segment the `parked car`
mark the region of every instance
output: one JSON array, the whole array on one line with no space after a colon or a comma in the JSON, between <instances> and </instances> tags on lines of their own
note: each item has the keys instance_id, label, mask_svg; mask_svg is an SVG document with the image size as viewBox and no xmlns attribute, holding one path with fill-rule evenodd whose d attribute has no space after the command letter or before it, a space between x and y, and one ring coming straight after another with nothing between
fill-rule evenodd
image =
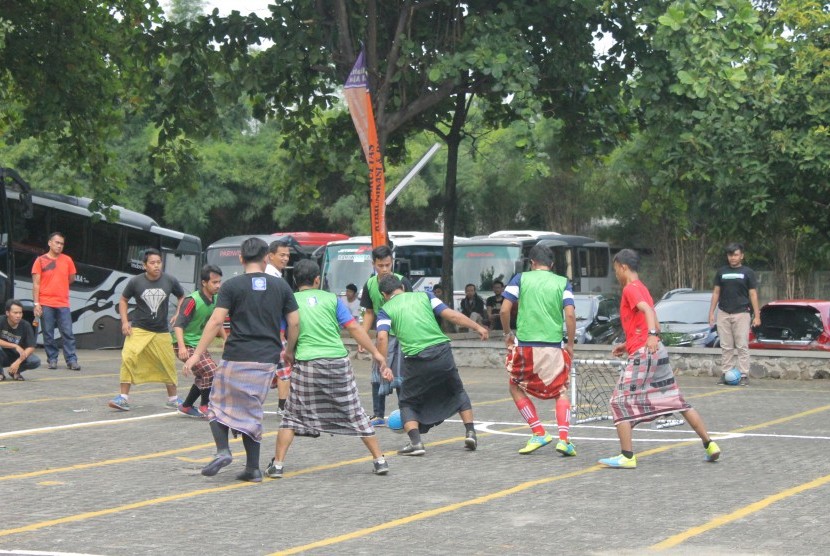
<instances>
[{"instance_id":1,"label":"parked car","mask_svg":"<svg viewBox=\"0 0 830 556\"><path fill-rule=\"evenodd\" d=\"M708 318L712 295L712 291L697 291L684 288L668 292L655 306L655 312L660 323L661 339L665 346L684 347L720 347L716 326L709 326Z\"/></svg>"},{"instance_id":2,"label":"parked car","mask_svg":"<svg viewBox=\"0 0 830 556\"><path fill-rule=\"evenodd\" d=\"M750 348L757 349L817 350L830 351L830 301L822 300L799 299L774 301L761 307L761 326L750 333Z\"/></svg>"},{"instance_id":3,"label":"parked car","mask_svg":"<svg viewBox=\"0 0 830 556\"><path fill-rule=\"evenodd\" d=\"M576 320L576 326L575 343L580 344L612 344L622 335L622 328L620 316L620 298L614 295L591 293L574 293Z\"/></svg>"}]
</instances>

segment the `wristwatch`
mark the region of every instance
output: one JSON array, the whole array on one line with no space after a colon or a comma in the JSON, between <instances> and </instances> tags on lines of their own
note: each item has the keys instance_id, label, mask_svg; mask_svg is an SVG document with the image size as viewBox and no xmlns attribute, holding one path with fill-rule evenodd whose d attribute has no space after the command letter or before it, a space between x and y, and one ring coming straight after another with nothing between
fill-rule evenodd
<instances>
[{"instance_id":1,"label":"wristwatch","mask_svg":"<svg viewBox=\"0 0 830 556\"><path fill-rule=\"evenodd\" d=\"M659 334L658 330L654 329L650 329L649 331L648 329L648 335L651 336L658 336L659 338Z\"/></svg>"}]
</instances>

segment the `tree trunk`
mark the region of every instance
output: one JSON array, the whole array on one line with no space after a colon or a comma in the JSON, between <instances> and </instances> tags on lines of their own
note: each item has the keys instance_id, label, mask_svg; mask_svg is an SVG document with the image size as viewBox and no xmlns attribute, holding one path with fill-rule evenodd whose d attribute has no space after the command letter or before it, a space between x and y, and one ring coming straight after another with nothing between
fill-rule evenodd
<instances>
[{"instance_id":1,"label":"tree trunk","mask_svg":"<svg viewBox=\"0 0 830 556\"><path fill-rule=\"evenodd\" d=\"M456 227L457 213L457 177L459 148L462 138L462 131L465 124L468 105L466 96L463 92L456 94L455 110L450 130L444 138L447 145L447 166L445 176L443 217L444 217L444 232L441 281L445 296L444 300L450 307L454 309L453 296L454 292L453 283L453 245Z\"/></svg>"}]
</instances>

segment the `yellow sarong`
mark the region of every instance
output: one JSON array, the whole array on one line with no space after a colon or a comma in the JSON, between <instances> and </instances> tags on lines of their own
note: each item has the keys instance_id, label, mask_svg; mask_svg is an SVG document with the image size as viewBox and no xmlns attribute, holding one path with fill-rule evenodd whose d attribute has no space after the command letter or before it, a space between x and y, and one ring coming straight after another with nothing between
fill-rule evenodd
<instances>
[{"instance_id":1,"label":"yellow sarong","mask_svg":"<svg viewBox=\"0 0 830 556\"><path fill-rule=\"evenodd\" d=\"M122 363L120 371L120 382L133 384L160 383L177 385L177 374L174 355L170 347L170 334L153 332L133 327L131 335L126 337L122 352Z\"/></svg>"}]
</instances>

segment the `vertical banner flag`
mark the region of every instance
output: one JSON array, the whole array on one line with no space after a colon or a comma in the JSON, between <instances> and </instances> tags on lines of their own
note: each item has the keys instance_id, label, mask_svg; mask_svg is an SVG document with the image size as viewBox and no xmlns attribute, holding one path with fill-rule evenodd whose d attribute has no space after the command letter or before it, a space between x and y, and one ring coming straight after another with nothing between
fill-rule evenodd
<instances>
[{"instance_id":1,"label":"vertical banner flag","mask_svg":"<svg viewBox=\"0 0 830 556\"><path fill-rule=\"evenodd\" d=\"M370 214L372 245L374 247L386 244L385 202L385 178L370 94L368 87L368 78L365 62L365 54L362 49L344 85L344 93L353 122L356 128L369 169L370 207Z\"/></svg>"}]
</instances>

